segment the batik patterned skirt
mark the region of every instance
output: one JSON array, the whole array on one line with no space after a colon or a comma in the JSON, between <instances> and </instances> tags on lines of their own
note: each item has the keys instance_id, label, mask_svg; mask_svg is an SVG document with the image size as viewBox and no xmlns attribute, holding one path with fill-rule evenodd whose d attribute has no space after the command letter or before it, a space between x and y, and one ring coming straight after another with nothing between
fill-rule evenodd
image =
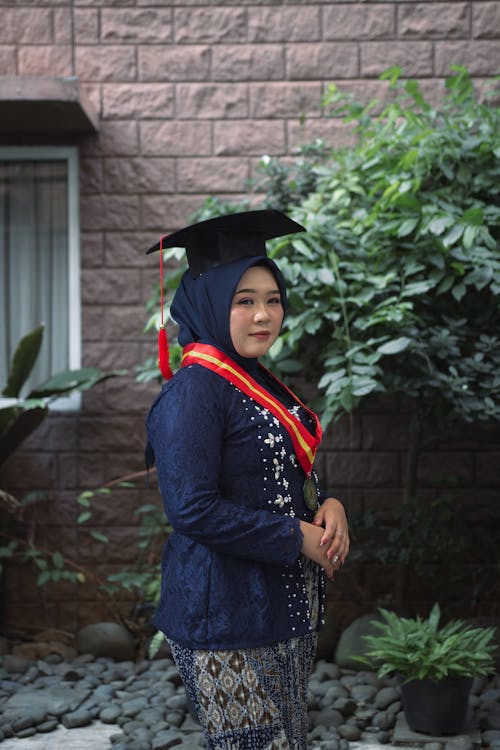
<instances>
[{"instance_id":1,"label":"batik patterned skirt","mask_svg":"<svg viewBox=\"0 0 500 750\"><path fill-rule=\"evenodd\" d=\"M191 650L169 640L172 653L189 696L194 705L205 734L206 747L212 750L307 750L307 708L308 684L316 652L317 636L315 631L301 637L263 647L235 650ZM311 621L314 627L318 616L318 567L304 558L304 573L310 601Z\"/></svg>"}]
</instances>

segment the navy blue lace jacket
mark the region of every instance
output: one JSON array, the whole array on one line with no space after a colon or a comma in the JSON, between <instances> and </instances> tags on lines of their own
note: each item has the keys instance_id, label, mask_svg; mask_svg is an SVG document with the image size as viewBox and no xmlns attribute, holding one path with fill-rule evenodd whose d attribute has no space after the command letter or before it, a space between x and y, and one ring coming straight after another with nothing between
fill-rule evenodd
<instances>
[{"instance_id":1,"label":"navy blue lace jacket","mask_svg":"<svg viewBox=\"0 0 500 750\"><path fill-rule=\"evenodd\" d=\"M303 497L304 474L296 458L289 435L273 415L219 375L196 364L182 369L166 384L151 408L147 421L148 438L153 451L166 515L173 529L165 545L162 557L162 592L154 623L168 637L187 647L195 649L218 649L252 647L274 643L305 634L312 630L303 573L299 519L311 521L314 514L306 507ZM287 407L307 425L310 418L298 403L288 398ZM320 575L321 600L324 601L324 578Z\"/></svg>"}]
</instances>

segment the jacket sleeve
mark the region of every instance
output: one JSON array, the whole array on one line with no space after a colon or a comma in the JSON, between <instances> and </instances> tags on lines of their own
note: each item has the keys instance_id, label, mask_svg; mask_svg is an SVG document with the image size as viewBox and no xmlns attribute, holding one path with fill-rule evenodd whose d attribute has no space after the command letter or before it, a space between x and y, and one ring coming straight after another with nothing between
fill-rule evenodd
<instances>
[{"instance_id":1,"label":"jacket sleeve","mask_svg":"<svg viewBox=\"0 0 500 750\"><path fill-rule=\"evenodd\" d=\"M153 406L148 418L148 436L154 452L159 484L166 515L174 530L199 543L223 553L257 561L285 565L293 565L299 556L303 539L299 519L245 506L235 498L222 497L219 490L224 434L224 411L219 384L214 385L213 377L184 378L174 378Z\"/></svg>"}]
</instances>

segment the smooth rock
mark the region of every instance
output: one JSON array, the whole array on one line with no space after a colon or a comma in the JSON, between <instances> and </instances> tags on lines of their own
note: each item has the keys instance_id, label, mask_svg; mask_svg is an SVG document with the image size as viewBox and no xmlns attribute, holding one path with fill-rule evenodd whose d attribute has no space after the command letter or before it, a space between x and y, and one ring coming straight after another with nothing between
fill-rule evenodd
<instances>
[{"instance_id":1,"label":"smooth rock","mask_svg":"<svg viewBox=\"0 0 500 750\"><path fill-rule=\"evenodd\" d=\"M135 659L136 649L136 645L133 637L129 630L121 624L112 622L102 622L89 625L81 629L77 635L77 645L80 653L92 654L95 656L106 656L118 661L127 661Z\"/></svg>"},{"instance_id":2,"label":"smooth rock","mask_svg":"<svg viewBox=\"0 0 500 750\"><path fill-rule=\"evenodd\" d=\"M25 673L29 665L29 661L21 656L17 656L14 654L5 654L2 659L2 666L4 670L8 673Z\"/></svg>"},{"instance_id":3,"label":"smooth rock","mask_svg":"<svg viewBox=\"0 0 500 750\"><path fill-rule=\"evenodd\" d=\"M351 690L351 695L354 700L358 703L372 703L374 698L377 694L377 690L374 686L368 685L354 685Z\"/></svg>"},{"instance_id":4,"label":"smooth rock","mask_svg":"<svg viewBox=\"0 0 500 750\"><path fill-rule=\"evenodd\" d=\"M315 720L317 724L321 724L328 728L331 727L338 727L344 722L344 718L340 712L332 708L326 707L317 712L315 716Z\"/></svg>"},{"instance_id":5,"label":"smooth rock","mask_svg":"<svg viewBox=\"0 0 500 750\"><path fill-rule=\"evenodd\" d=\"M93 718L89 711L83 710L78 710L71 713L67 714L62 717L62 724L68 729L69 729L87 726L91 723Z\"/></svg>"},{"instance_id":6,"label":"smooth rock","mask_svg":"<svg viewBox=\"0 0 500 750\"><path fill-rule=\"evenodd\" d=\"M445 750L473 750L473 743L471 738L467 735L460 735L450 739L446 741L445 746Z\"/></svg>"},{"instance_id":7,"label":"smooth rock","mask_svg":"<svg viewBox=\"0 0 500 750\"><path fill-rule=\"evenodd\" d=\"M121 710L117 705L112 705L106 707L99 712L98 716L100 721L107 724L112 724L116 723L117 719L121 714Z\"/></svg>"},{"instance_id":8,"label":"smooth rock","mask_svg":"<svg viewBox=\"0 0 500 750\"><path fill-rule=\"evenodd\" d=\"M372 620L380 620L380 617L376 613L364 615L353 621L341 634L336 647L334 660L339 667L358 670L367 668L354 657L366 657L367 646L363 638L365 635L378 633L372 624Z\"/></svg>"},{"instance_id":9,"label":"smooth rock","mask_svg":"<svg viewBox=\"0 0 500 750\"><path fill-rule=\"evenodd\" d=\"M151 746L153 750L166 750L182 743L182 739L178 735L173 732L168 731L160 733L154 738Z\"/></svg>"},{"instance_id":10,"label":"smooth rock","mask_svg":"<svg viewBox=\"0 0 500 750\"><path fill-rule=\"evenodd\" d=\"M361 737L361 729L353 724L343 724L338 727L338 732L341 737L349 741L358 741Z\"/></svg>"},{"instance_id":11,"label":"smooth rock","mask_svg":"<svg viewBox=\"0 0 500 750\"><path fill-rule=\"evenodd\" d=\"M399 690L393 687L386 687L379 690L376 696L374 703L376 708L381 709L387 709L391 704L396 702L400 700L400 694Z\"/></svg>"}]
</instances>

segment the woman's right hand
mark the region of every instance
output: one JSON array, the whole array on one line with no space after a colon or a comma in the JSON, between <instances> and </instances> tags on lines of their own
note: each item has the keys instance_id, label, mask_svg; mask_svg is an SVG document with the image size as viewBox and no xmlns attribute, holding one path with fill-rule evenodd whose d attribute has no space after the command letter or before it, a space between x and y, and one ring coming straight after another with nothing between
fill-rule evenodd
<instances>
[{"instance_id":1,"label":"woman's right hand","mask_svg":"<svg viewBox=\"0 0 500 750\"><path fill-rule=\"evenodd\" d=\"M300 523L300 528L303 534L303 542L301 550L302 554L314 561L323 568L327 577L333 581L335 571L339 569L340 565L340 561L336 559L335 563L327 557L328 545L322 545L321 542L324 531L322 528L301 520Z\"/></svg>"}]
</instances>

